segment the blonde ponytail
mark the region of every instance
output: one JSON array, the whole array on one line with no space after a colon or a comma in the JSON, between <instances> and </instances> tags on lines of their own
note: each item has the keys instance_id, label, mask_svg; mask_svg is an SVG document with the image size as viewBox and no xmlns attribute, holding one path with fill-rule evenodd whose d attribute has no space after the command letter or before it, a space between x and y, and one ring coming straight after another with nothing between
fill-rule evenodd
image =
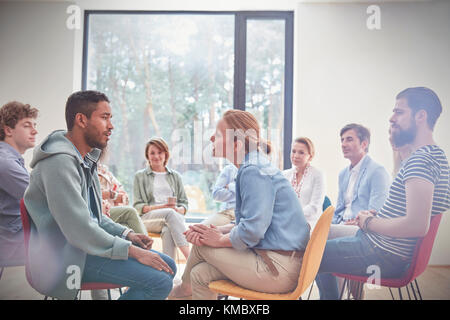
<instances>
[{"instance_id":1,"label":"blonde ponytail","mask_svg":"<svg viewBox=\"0 0 450 320\"><path fill-rule=\"evenodd\" d=\"M246 153L250 152L250 145L255 145L258 150L270 155L271 149L271 145L270 141L263 140L260 136L260 127L257 120L250 112L240 110L232 109L234 110L229 110L224 113L223 118L229 128L234 130L239 136L239 132L245 132L244 140L245 138L245 151Z\"/></svg>"}]
</instances>

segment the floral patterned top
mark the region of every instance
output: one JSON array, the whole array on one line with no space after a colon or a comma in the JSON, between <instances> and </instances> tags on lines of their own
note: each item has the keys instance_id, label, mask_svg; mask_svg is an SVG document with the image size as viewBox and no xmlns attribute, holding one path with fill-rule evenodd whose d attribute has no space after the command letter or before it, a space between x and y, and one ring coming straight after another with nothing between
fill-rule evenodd
<instances>
[{"instance_id":1,"label":"floral patterned top","mask_svg":"<svg viewBox=\"0 0 450 320\"><path fill-rule=\"evenodd\" d=\"M98 166L98 174L100 182L102 194L104 192L119 192L124 194L123 199L122 197L122 202L118 203L111 199L102 199L102 213L108 216L111 208L115 206L128 205L129 201L129 198L121 183L119 182L109 170L107 166L99 163Z\"/></svg>"}]
</instances>

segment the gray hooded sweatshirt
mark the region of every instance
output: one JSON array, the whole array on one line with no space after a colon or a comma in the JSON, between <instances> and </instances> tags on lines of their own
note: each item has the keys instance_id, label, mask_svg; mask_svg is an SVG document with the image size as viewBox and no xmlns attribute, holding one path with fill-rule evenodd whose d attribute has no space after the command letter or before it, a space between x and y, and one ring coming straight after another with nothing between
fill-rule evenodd
<instances>
[{"instance_id":1,"label":"gray hooded sweatshirt","mask_svg":"<svg viewBox=\"0 0 450 320\"><path fill-rule=\"evenodd\" d=\"M24 200L31 219L31 228L28 255L27 273L35 289L40 293L61 299L75 299L82 277L87 254L113 259L127 260L131 242L120 237L126 228L114 222L106 216L101 214L101 194L96 165L100 153L99 149L94 149L85 156L88 168L83 162L73 144L65 137L66 131L60 130L53 132L38 146L34 150L31 166L30 184L25 193ZM90 180L93 185L96 205L98 209L96 214L92 214L88 205L89 192L87 184Z\"/></svg>"}]
</instances>

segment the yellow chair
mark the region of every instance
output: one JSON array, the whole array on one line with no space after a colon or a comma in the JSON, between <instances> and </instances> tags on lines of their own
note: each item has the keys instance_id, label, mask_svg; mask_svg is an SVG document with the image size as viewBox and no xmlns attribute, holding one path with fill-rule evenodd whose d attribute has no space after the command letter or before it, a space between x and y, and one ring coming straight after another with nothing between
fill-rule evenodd
<instances>
[{"instance_id":1,"label":"yellow chair","mask_svg":"<svg viewBox=\"0 0 450 320\"><path fill-rule=\"evenodd\" d=\"M219 294L241 298L251 300L298 300L305 291L313 282L317 274L320 265L326 242L331 222L335 208L330 205L321 216L318 221L313 231L305 251L298 281L297 287L291 292L281 294L277 294L258 292L243 288L228 280L220 280L211 282L209 285L210 290Z\"/></svg>"},{"instance_id":2,"label":"yellow chair","mask_svg":"<svg viewBox=\"0 0 450 320\"><path fill-rule=\"evenodd\" d=\"M181 264L186 262L181 260L179 255L178 248L175 248L176 254L176 264ZM148 232L148 236L152 238L161 238L161 233L158 233Z\"/></svg>"},{"instance_id":3,"label":"yellow chair","mask_svg":"<svg viewBox=\"0 0 450 320\"><path fill-rule=\"evenodd\" d=\"M189 211L192 212L205 212L207 211L206 204L206 198L203 192L198 186L186 185L184 187L186 195L188 199L189 205Z\"/></svg>"}]
</instances>

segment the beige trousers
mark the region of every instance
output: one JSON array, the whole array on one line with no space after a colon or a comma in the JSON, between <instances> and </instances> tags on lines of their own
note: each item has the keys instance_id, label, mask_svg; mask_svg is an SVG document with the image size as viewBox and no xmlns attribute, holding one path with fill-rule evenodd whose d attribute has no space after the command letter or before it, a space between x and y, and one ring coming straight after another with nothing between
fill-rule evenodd
<instances>
[{"instance_id":1,"label":"beige trousers","mask_svg":"<svg viewBox=\"0 0 450 320\"><path fill-rule=\"evenodd\" d=\"M235 220L234 209L227 209L229 210L224 210L213 214L202 222L202 224L208 225L221 226L231 223L231 221Z\"/></svg>"},{"instance_id":2,"label":"beige trousers","mask_svg":"<svg viewBox=\"0 0 450 320\"><path fill-rule=\"evenodd\" d=\"M216 300L218 295L209 290L208 286L210 282L217 280L224 280L228 279L245 288L266 293L284 293L294 290L297 285L302 259L286 256L270 251L266 252L279 272L279 276L274 276L260 256L250 249L242 250L237 250L233 248L214 248L206 246L193 246L191 253L190 253L182 279L183 283L191 283L192 287L192 300Z\"/></svg>"}]
</instances>

